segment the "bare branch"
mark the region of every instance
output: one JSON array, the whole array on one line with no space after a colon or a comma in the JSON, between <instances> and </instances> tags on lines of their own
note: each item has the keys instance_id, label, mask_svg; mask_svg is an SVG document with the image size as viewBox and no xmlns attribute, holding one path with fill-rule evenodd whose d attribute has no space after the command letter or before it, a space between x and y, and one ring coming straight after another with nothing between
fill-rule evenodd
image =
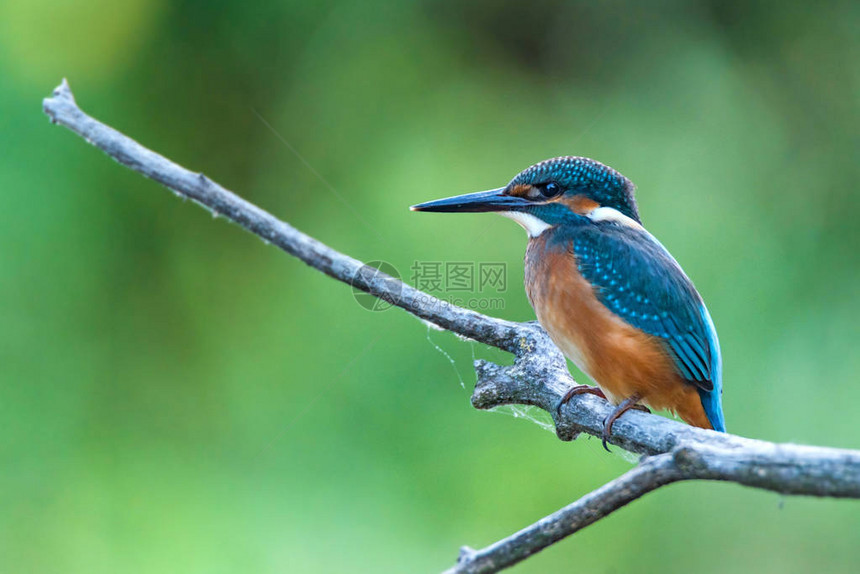
<instances>
[{"instance_id":1,"label":"bare branch","mask_svg":"<svg viewBox=\"0 0 860 574\"><path fill-rule=\"evenodd\" d=\"M648 455L668 453L683 457L685 471L690 478L723 480L787 494L855 498L860 498L860 451L769 442L696 428L654 415L632 410L620 418L613 427L612 442L628 450ZM481 361L476 362L478 380L472 399L473 406L484 409L506 404L529 404L551 412L570 384L569 376L564 372L530 367L526 356L510 368ZM599 437L602 430L602 422L613 410L605 401L587 395L569 405L555 421L557 434L564 440L582 432Z\"/></svg>"},{"instance_id":2,"label":"bare branch","mask_svg":"<svg viewBox=\"0 0 860 574\"><path fill-rule=\"evenodd\" d=\"M530 526L481 550L476 551L466 547L462 548L458 563L445 574L474 574L495 572L508 567L528 557L554 543L597 521L634 500L661 486L688 478L680 468L671 454L662 454L644 459L639 465L618 478Z\"/></svg>"},{"instance_id":3,"label":"bare branch","mask_svg":"<svg viewBox=\"0 0 860 574\"><path fill-rule=\"evenodd\" d=\"M476 408L487 409L506 404L534 405L552 414L559 438L569 441L582 432L600 437L603 419L612 411L606 402L586 394L574 398L557 416L555 406L573 382L563 357L537 323L516 323L493 318L449 304L371 268L319 242L198 173L183 168L81 111L65 81L42 104L51 121L71 129L120 163L223 216L333 278L366 291L440 327L514 354L514 365L504 366L476 360L478 381L471 400ZM615 423L610 443L646 456L640 465L621 477L516 534L480 551L465 550L452 572L492 572L507 567L586 526L652 490L674 481L696 479L723 480L787 494L860 498L860 451L771 443L691 427L657 416L630 410Z\"/></svg>"}]
</instances>

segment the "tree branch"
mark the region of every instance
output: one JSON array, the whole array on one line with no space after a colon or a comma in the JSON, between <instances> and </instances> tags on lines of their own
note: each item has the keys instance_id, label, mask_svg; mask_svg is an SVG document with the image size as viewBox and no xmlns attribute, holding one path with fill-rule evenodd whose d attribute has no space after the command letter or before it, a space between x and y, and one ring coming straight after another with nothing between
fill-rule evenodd
<instances>
[{"instance_id":1,"label":"tree branch","mask_svg":"<svg viewBox=\"0 0 860 574\"><path fill-rule=\"evenodd\" d=\"M672 454L663 454L644 458L639 465L623 475L565 507L522 530L479 551L463 547L457 564L444 574L473 574L496 572L520 561L579 530L597 521L634 500L666 484L691 478L685 474Z\"/></svg>"},{"instance_id":2,"label":"tree branch","mask_svg":"<svg viewBox=\"0 0 860 574\"><path fill-rule=\"evenodd\" d=\"M489 317L448 303L405 284L327 246L227 190L200 173L193 173L80 111L65 79L43 103L43 110L53 122L67 127L120 163L227 218L325 274L385 300L418 317L460 335L513 353L515 363L507 367L476 360L478 379L471 401L476 408L488 409L507 404L532 405L551 413L560 439L571 440L582 432L599 437L611 408L606 402L589 395L577 396L557 415L555 406L573 382L563 357L537 322L517 323ZM630 410L615 423L610 443L646 456L635 469L520 532L479 551L464 550L452 572L493 572L511 565L586 526L652 490L675 481L695 479L723 480L787 494L860 498L860 451L771 443L691 427L657 416Z\"/></svg>"}]
</instances>

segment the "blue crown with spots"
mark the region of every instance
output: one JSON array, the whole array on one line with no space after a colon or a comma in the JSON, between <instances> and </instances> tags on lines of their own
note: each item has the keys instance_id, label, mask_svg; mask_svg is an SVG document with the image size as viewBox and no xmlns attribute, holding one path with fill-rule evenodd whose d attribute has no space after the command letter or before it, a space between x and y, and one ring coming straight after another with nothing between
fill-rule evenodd
<instances>
[{"instance_id":1,"label":"blue crown with spots","mask_svg":"<svg viewBox=\"0 0 860 574\"><path fill-rule=\"evenodd\" d=\"M613 208L625 215L639 222L639 214L634 195L635 187L631 181L614 169L589 158L573 156L564 156L543 161L532 166L521 172L510 182L509 186L543 184L554 182L561 186L566 195L583 195L603 206Z\"/></svg>"}]
</instances>

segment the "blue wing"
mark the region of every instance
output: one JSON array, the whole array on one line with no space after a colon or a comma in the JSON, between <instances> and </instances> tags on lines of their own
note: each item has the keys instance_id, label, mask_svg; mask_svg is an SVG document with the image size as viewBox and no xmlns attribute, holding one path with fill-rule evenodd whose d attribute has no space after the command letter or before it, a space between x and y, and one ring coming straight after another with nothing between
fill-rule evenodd
<instances>
[{"instance_id":1,"label":"blue wing","mask_svg":"<svg viewBox=\"0 0 860 574\"><path fill-rule=\"evenodd\" d=\"M663 340L680 375L698 389L706 414L714 429L725 431L721 405L721 360L718 339L707 309L692 283L666 249L652 236L645 231L631 227L606 222L592 225L579 226L572 234L570 246L576 257L579 271L594 287L598 299L618 316L635 327Z\"/></svg>"}]
</instances>

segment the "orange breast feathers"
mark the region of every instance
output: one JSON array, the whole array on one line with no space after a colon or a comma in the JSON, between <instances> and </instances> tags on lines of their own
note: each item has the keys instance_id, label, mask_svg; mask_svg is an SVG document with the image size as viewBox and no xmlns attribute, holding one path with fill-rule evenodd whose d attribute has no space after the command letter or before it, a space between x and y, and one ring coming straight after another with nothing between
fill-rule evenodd
<instances>
[{"instance_id":1,"label":"orange breast feathers","mask_svg":"<svg viewBox=\"0 0 860 574\"><path fill-rule=\"evenodd\" d=\"M638 330L613 313L598 300L592 287L578 272L575 256L567 250L545 248L549 232L530 240L526 255L526 288L528 297L540 323L563 353L594 381L615 405L637 393L641 398L641 402L654 409L670 409L690 425L711 429L696 388L681 378L663 344L658 338Z\"/></svg>"}]
</instances>

